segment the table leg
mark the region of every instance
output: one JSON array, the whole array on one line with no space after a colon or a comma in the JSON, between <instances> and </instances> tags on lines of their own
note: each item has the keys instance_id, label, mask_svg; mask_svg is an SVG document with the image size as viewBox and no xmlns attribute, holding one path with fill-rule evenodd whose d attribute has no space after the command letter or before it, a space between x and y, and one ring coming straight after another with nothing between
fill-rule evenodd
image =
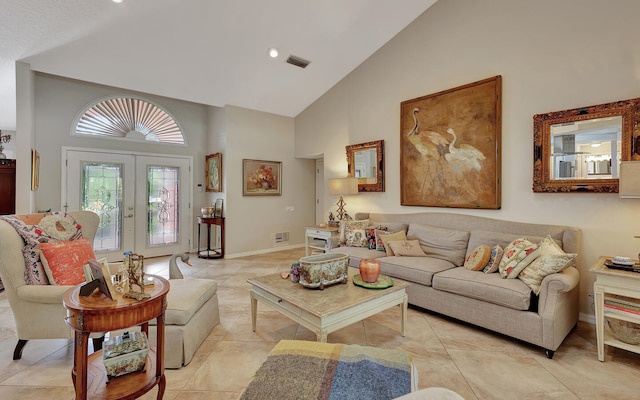
<instances>
[{"instance_id":1,"label":"table leg","mask_svg":"<svg viewBox=\"0 0 640 400\"><path fill-rule=\"evenodd\" d=\"M251 304L251 311L252 327L252 331L255 332L256 331L257 313L257 299L254 295L253 292L250 292Z\"/></svg>"},{"instance_id":2,"label":"table leg","mask_svg":"<svg viewBox=\"0 0 640 400\"><path fill-rule=\"evenodd\" d=\"M604 363L604 315L603 317L604 309L604 289L596 282L594 285L594 296L595 310L596 328L597 342L598 360Z\"/></svg>"},{"instance_id":3,"label":"table leg","mask_svg":"<svg viewBox=\"0 0 640 400\"><path fill-rule=\"evenodd\" d=\"M326 343L327 341L328 334L327 330L324 329L316 331L317 341L318 342Z\"/></svg>"},{"instance_id":4,"label":"table leg","mask_svg":"<svg viewBox=\"0 0 640 400\"><path fill-rule=\"evenodd\" d=\"M199 258L200 256L200 250L201 232L201 223L199 219L198 220L198 232L197 249L197 254Z\"/></svg>"},{"instance_id":5,"label":"table leg","mask_svg":"<svg viewBox=\"0 0 640 400\"><path fill-rule=\"evenodd\" d=\"M165 339L164 334L165 328L164 311L156 319L157 328L156 330L157 334L156 353L157 360L156 361L156 377L159 377L158 388L157 400L162 400L164 393L166 385L166 378L164 372L164 357ZM146 322L145 325L149 325Z\"/></svg>"},{"instance_id":6,"label":"table leg","mask_svg":"<svg viewBox=\"0 0 640 400\"><path fill-rule=\"evenodd\" d=\"M75 376L74 381L75 386L76 400L87 400L87 378L88 356L88 346L89 332L75 331L74 350L74 367L72 374Z\"/></svg>"},{"instance_id":7,"label":"table leg","mask_svg":"<svg viewBox=\"0 0 640 400\"><path fill-rule=\"evenodd\" d=\"M210 249L211 241L211 224L207 224L207 257L209 257L211 253L211 247Z\"/></svg>"},{"instance_id":8,"label":"table leg","mask_svg":"<svg viewBox=\"0 0 640 400\"><path fill-rule=\"evenodd\" d=\"M404 338L406 331L407 320L408 306L408 295L405 295L403 303L399 306L401 306L401 334Z\"/></svg>"}]
</instances>

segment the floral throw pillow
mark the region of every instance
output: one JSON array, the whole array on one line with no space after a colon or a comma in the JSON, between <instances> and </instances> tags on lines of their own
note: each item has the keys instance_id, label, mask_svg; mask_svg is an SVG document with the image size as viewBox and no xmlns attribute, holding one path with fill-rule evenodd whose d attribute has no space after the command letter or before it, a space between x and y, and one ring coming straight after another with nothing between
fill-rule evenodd
<instances>
[{"instance_id":1,"label":"floral throw pillow","mask_svg":"<svg viewBox=\"0 0 640 400\"><path fill-rule=\"evenodd\" d=\"M77 240L46 243L42 243L38 246L41 253L41 260L44 266L48 278L51 285L76 285L84 282L85 279L83 266L88 263L88 259L95 259L95 255L91 244L88 239L83 238Z\"/></svg>"},{"instance_id":2,"label":"floral throw pillow","mask_svg":"<svg viewBox=\"0 0 640 400\"><path fill-rule=\"evenodd\" d=\"M400 240L398 241L390 241L387 243L394 253L395 256L422 257L426 257L426 255L422 249L420 245L419 240Z\"/></svg>"},{"instance_id":3,"label":"floral throw pillow","mask_svg":"<svg viewBox=\"0 0 640 400\"><path fill-rule=\"evenodd\" d=\"M518 238L510 243L504 250L503 256L499 266L499 271L502 277L511 279L516 278L520 272L539 256L538 246L525 238Z\"/></svg>"},{"instance_id":4,"label":"floral throw pillow","mask_svg":"<svg viewBox=\"0 0 640 400\"><path fill-rule=\"evenodd\" d=\"M487 264L490 258L491 254L491 248L486 245L480 245L475 248L469 255L465 260L464 264L464 268L470 270L474 271L478 271L484 268Z\"/></svg>"},{"instance_id":5,"label":"floral throw pillow","mask_svg":"<svg viewBox=\"0 0 640 400\"><path fill-rule=\"evenodd\" d=\"M503 255L504 249L498 244L491 249L491 255L489 261L483 269L483 273L492 273L498 271L499 265Z\"/></svg>"},{"instance_id":6,"label":"floral throw pillow","mask_svg":"<svg viewBox=\"0 0 640 400\"><path fill-rule=\"evenodd\" d=\"M377 226L370 226L366 228L366 232L368 247L371 250L376 250L378 245L376 237L376 230L387 231L387 227L386 227L379 225ZM381 239L380 241L380 245L382 245Z\"/></svg>"}]
</instances>

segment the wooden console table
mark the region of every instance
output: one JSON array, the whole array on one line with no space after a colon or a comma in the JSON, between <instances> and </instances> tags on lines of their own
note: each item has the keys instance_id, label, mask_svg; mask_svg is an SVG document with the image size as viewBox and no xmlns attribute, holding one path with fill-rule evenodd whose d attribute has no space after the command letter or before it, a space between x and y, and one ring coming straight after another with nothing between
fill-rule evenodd
<instances>
[{"instance_id":1,"label":"wooden console table","mask_svg":"<svg viewBox=\"0 0 640 400\"><path fill-rule=\"evenodd\" d=\"M154 285L145 286L145 291L150 293L152 297L139 301L123 297L118 292L113 301L103 294L98 292L90 296L79 296L81 284L65 292L63 303L67 311L66 323L75 330L74 355L74 365L72 373L77 400L92 399L128 399L140 397L158 384L158 400L162 399L166 384L164 372L164 313L167 305L166 298L169 288L169 282L160 276L147 275L153 277ZM148 322L153 319L157 320L157 341L155 347L150 345L150 351L147 357L145 371L131 373L114 378L107 384L108 379L102 358L102 351L97 351L88 356L88 341L90 333L125 329L139 324L143 331L148 334Z\"/></svg>"},{"instance_id":2,"label":"wooden console table","mask_svg":"<svg viewBox=\"0 0 640 400\"><path fill-rule=\"evenodd\" d=\"M198 217L198 236L197 253L199 258L204 258L208 259L213 258L223 258L224 256L225 239L224 226L224 217ZM220 247L212 249L211 246L211 225L220 226L220 232L221 238L220 243ZM200 250L201 225L206 224L207 234L207 246L206 250Z\"/></svg>"}]
</instances>

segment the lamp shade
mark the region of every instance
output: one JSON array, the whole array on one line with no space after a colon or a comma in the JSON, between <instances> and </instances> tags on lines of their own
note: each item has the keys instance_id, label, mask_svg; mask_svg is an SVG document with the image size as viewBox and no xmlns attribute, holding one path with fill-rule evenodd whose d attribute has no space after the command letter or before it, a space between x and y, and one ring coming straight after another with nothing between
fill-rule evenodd
<instances>
[{"instance_id":1,"label":"lamp shade","mask_svg":"<svg viewBox=\"0 0 640 400\"><path fill-rule=\"evenodd\" d=\"M620 164L619 194L619 198L640 198L640 161L625 161Z\"/></svg>"},{"instance_id":2,"label":"lamp shade","mask_svg":"<svg viewBox=\"0 0 640 400\"><path fill-rule=\"evenodd\" d=\"M346 178L334 178L328 180L328 189L330 194L335 195L351 195L358 194L358 182L357 178L348 177Z\"/></svg>"}]
</instances>

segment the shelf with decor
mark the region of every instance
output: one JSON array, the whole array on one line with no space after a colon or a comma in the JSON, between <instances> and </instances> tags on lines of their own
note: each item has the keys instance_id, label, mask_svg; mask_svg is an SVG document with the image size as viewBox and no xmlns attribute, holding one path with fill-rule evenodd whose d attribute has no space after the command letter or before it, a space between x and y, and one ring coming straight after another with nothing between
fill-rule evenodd
<instances>
[{"instance_id":1,"label":"shelf with decor","mask_svg":"<svg viewBox=\"0 0 640 400\"><path fill-rule=\"evenodd\" d=\"M640 273L606 267L611 263L612 257L601 256L592 266L590 271L596 273L596 280L594 284L594 295L598 357L599 361L604 361L604 350L606 345L640 354ZM607 329L605 325L610 325Z\"/></svg>"},{"instance_id":2,"label":"shelf with decor","mask_svg":"<svg viewBox=\"0 0 640 400\"><path fill-rule=\"evenodd\" d=\"M318 254L324 253L334 247L337 247L339 229L336 227L324 227L315 226L311 227L306 227L305 241L306 257L313 253Z\"/></svg>"}]
</instances>

